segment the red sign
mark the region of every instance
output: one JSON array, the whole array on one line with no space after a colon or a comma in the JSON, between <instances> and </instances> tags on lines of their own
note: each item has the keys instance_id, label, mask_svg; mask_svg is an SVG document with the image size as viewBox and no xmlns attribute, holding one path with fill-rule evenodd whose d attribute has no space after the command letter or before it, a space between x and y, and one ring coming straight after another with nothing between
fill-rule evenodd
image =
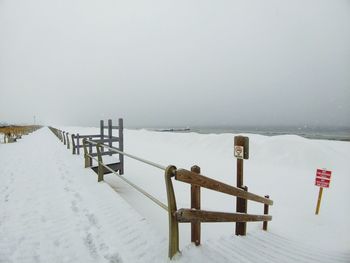
<instances>
[{"instance_id":1,"label":"red sign","mask_svg":"<svg viewBox=\"0 0 350 263\"><path fill-rule=\"evenodd\" d=\"M324 188L329 188L330 181L331 177L331 171L329 171L321 169L317 169L316 176L315 185Z\"/></svg>"},{"instance_id":2,"label":"red sign","mask_svg":"<svg viewBox=\"0 0 350 263\"><path fill-rule=\"evenodd\" d=\"M317 169L316 176L319 177L330 179L331 177L331 171L324 170L320 169Z\"/></svg>"}]
</instances>

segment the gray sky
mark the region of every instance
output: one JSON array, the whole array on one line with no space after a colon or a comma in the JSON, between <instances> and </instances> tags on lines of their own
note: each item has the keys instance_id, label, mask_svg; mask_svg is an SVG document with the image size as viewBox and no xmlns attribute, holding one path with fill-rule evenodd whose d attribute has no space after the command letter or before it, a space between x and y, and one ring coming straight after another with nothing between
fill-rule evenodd
<instances>
[{"instance_id":1,"label":"gray sky","mask_svg":"<svg viewBox=\"0 0 350 263\"><path fill-rule=\"evenodd\" d=\"M32 122L34 114L40 122L47 124L82 125L98 125L99 119L124 117L127 126L255 125L293 125L350 126L350 0L241 0L237 1L189 0L166 1L162 0L95 0L0 0L0 121L23 123Z\"/></svg>"}]
</instances>

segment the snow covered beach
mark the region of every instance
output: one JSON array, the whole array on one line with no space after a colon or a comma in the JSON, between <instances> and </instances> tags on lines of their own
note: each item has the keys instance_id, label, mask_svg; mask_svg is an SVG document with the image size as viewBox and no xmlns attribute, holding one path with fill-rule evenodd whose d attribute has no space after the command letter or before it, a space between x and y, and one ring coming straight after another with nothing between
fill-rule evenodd
<instances>
[{"instance_id":1,"label":"snow covered beach","mask_svg":"<svg viewBox=\"0 0 350 263\"><path fill-rule=\"evenodd\" d=\"M14 144L0 146L1 171L0 224L0 262L167 262L167 214L112 175L105 176L106 183L96 183L96 176L91 170L83 168L83 156L72 156L46 127ZM271 208L272 220L267 233L261 231L261 223L248 224L248 237L233 237L234 224L203 224L203 245L199 248L190 245L189 225L180 225L180 232L182 255L175 260L184 262L350 262L350 242L349 231L350 209L346 201L349 197L347 189L350 184L348 160L350 156L350 142L310 140L295 136L268 137L250 134L250 158L245 164L245 183L251 191L261 195L270 194L275 203ZM160 133L147 131L125 130L125 150L164 165L173 164L179 167L188 168L194 164L200 165L204 175L232 184L235 180L235 163L232 150L233 134L212 135ZM125 163L125 176L162 200L166 198L162 174L155 169L126 158ZM325 191L320 216L314 215L318 187L314 186L315 169L325 167L333 171L331 187ZM234 199L202 189L202 208L226 211L231 207L234 211ZM179 207L189 207L189 185L174 183ZM60 127L69 132L91 133L96 128ZM263 206L248 203L248 212L261 213Z\"/></svg>"}]
</instances>

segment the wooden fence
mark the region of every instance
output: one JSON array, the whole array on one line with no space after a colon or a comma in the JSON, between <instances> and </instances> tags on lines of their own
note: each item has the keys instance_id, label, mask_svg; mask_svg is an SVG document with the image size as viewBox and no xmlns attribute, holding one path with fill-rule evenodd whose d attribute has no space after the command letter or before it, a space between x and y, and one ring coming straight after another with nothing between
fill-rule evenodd
<instances>
[{"instance_id":1,"label":"wooden fence","mask_svg":"<svg viewBox=\"0 0 350 263\"><path fill-rule=\"evenodd\" d=\"M85 167L90 167L97 173L98 166L92 166L92 158L97 156L99 154L97 152L93 152L93 146L84 147L83 141L88 139L96 143L104 143L112 148L113 143L118 143L117 149L123 152L124 148L123 123L123 120L121 117L118 121L118 125L114 126L111 119L108 120L108 125L105 125L103 120L100 121L100 134L83 135L78 133L70 136L68 132L64 131L51 127L49 127L54 134L66 145L68 149L72 148L72 153L80 155L80 149L84 148L85 154L89 153L90 158L86 159L85 163ZM118 162L107 164L108 167L122 175L124 172L124 156L115 152L111 151L102 151L101 155L107 155L111 156L116 154L119 158ZM112 172L107 169L104 169L104 175ZM118 135L116 136L113 135L113 130L118 130ZM107 128L107 133L104 132Z\"/></svg>"},{"instance_id":2,"label":"wooden fence","mask_svg":"<svg viewBox=\"0 0 350 263\"><path fill-rule=\"evenodd\" d=\"M20 126L10 125L12 126L8 126L0 127L0 133L2 133L4 137L3 139L4 143L10 143L15 142L19 139L21 139L23 135L27 135L41 128L41 126L37 125L30 125Z\"/></svg>"},{"instance_id":3,"label":"wooden fence","mask_svg":"<svg viewBox=\"0 0 350 263\"><path fill-rule=\"evenodd\" d=\"M103 180L106 171L113 173L129 184L168 212L169 228L169 238L168 255L171 260L179 250L179 223L191 223L191 242L198 246L201 242L201 223L240 222L245 224L248 222L263 222L262 229L266 231L268 226L268 221L272 221L272 217L269 213L269 206L273 205L273 201L267 196L263 197L247 191L247 188L243 189L229 185L201 174L200 167L192 165L191 170L179 169L172 165L166 167L125 152L106 143L106 141L99 141L87 138L94 138L91 136L84 138L83 142L85 163L85 167L91 167L92 160L97 161L97 173L99 182ZM158 200L138 186L134 184L103 162L103 156L112 152L132 158L144 163L160 169L164 171L164 175L167 197L167 205ZM247 208L247 200L263 204L262 214L235 213L201 210L201 200L200 195L201 187L232 196L245 201ZM190 185L191 189L191 208L177 208L176 197L173 186L173 179ZM96 148L95 155L90 148Z\"/></svg>"}]
</instances>

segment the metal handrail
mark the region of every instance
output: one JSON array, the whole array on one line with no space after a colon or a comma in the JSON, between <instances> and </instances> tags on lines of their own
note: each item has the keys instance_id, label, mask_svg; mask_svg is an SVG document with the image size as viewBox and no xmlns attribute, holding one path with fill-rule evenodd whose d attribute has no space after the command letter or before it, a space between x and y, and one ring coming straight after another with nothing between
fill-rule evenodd
<instances>
[{"instance_id":1,"label":"metal handrail","mask_svg":"<svg viewBox=\"0 0 350 263\"><path fill-rule=\"evenodd\" d=\"M88 157L93 159L98 162L97 163L101 165L127 183L141 193L154 202L166 211L168 211L168 207L163 203L159 200L150 194L124 177L119 174L115 171L106 165L102 162L88 154L87 155ZM104 144L98 143L94 141L88 140L84 140L84 143L88 143L96 145L96 147L104 147L121 154L123 154L129 157L158 168L163 170L167 169L162 166L153 162L140 158L130 154L128 154L119 150Z\"/></svg>"},{"instance_id":2,"label":"metal handrail","mask_svg":"<svg viewBox=\"0 0 350 263\"><path fill-rule=\"evenodd\" d=\"M160 169L164 171L166 170L166 166L161 165L154 162L150 161L147 160L125 152L121 151L118 149L114 147L109 146L104 144L98 143L94 141L88 140L84 140L87 142L96 145L98 144L103 147L115 152L126 156L130 158L134 159L152 166Z\"/></svg>"},{"instance_id":3,"label":"metal handrail","mask_svg":"<svg viewBox=\"0 0 350 263\"><path fill-rule=\"evenodd\" d=\"M153 196L148 193L141 188L136 185L130 181L128 180L124 177L115 172L114 170L107 166L103 163L99 162L102 166L116 175L127 183L133 187L138 191L150 199L157 204L166 211L168 211L168 207L163 203L157 199Z\"/></svg>"}]
</instances>

